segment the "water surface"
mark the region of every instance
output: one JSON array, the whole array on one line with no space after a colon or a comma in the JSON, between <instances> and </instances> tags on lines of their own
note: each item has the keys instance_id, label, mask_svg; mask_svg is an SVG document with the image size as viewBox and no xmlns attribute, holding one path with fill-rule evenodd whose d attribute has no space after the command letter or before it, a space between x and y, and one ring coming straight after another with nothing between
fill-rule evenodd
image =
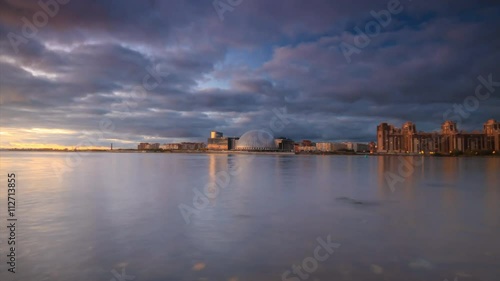
<instances>
[{"instance_id":1,"label":"water surface","mask_svg":"<svg viewBox=\"0 0 500 281\"><path fill-rule=\"evenodd\" d=\"M1 152L0 233L0 271L1 281L12 275L6 273L6 191L7 173L15 172L18 186L16 195L18 223L17 271L15 280L111 281L124 273L128 280L147 281L174 280L282 280L282 274L312 256L320 238L333 240L341 245L324 261L318 262L317 269L307 275L307 280L454 280L497 280L500 275L500 158L425 158L420 165L419 158L343 156L188 154L125 153L90 153L78 159L74 153ZM207 189L211 198L206 206L204 201L196 201L195 190L201 193L218 179L229 183L221 190ZM178 206L188 206L196 210L187 223ZM293 281L306 279L292 273L287 277ZM412 164L408 170L399 169L403 162ZM393 185L388 184L388 176L400 180Z\"/></svg>"}]
</instances>

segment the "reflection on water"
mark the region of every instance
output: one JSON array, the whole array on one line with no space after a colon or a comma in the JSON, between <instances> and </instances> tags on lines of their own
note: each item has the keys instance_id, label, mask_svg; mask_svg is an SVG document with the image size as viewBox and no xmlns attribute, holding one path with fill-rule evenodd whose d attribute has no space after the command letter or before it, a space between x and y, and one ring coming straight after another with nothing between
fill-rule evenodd
<instances>
[{"instance_id":1,"label":"reflection on water","mask_svg":"<svg viewBox=\"0 0 500 281\"><path fill-rule=\"evenodd\" d=\"M90 153L74 168L58 174L58 164L64 163L68 153L7 153L1 154L1 182L5 183L7 172L15 172L18 179L18 253L19 267L16 280L111 280L121 273L143 280L281 280L281 274L311 255L317 244L316 237L330 237L341 246L311 274L308 280L454 280L496 280L500 274L500 242L500 158L427 158L422 159L409 157L404 159L415 168L390 190L385 175L389 172L397 174L402 160L398 157L234 155L208 154ZM194 189L202 191L207 184L216 182L219 172L239 170L230 177L228 186L210 200L209 205L191 218L191 224L186 224L179 210L179 203L193 207ZM0 265L2 280L6 277L6 265L3 261ZM5 223L6 215L1 203L0 220ZM6 202L6 190L2 189L0 202ZM0 247L4 253L5 242Z\"/></svg>"}]
</instances>

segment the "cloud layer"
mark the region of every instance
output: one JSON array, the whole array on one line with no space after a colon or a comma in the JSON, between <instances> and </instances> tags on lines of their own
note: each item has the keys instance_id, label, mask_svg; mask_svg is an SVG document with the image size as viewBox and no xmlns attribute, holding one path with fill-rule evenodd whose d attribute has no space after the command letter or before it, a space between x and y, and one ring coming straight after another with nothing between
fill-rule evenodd
<instances>
[{"instance_id":1,"label":"cloud layer","mask_svg":"<svg viewBox=\"0 0 500 281\"><path fill-rule=\"evenodd\" d=\"M500 5L495 1L433 1L438 3L415 1L357 1L243 0L234 7L229 4L238 2L221 0L228 8L221 19L212 1L183 0L165 1L96 1L62 0L22 1L7 0L0 3L1 134L0 147L28 146L41 143L74 147L91 135L95 146L115 143L115 147L134 147L138 141L156 141L205 140L211 130L223 131L227 135L240 135L250 129L267 129L275 108L286 108L290 123L274 134L297 139L370 141L374 139L376 124L387 121L399 125L407 120L416 121L418 130L434 130L443 122L446 111L464 103L479 85L478 76L500 82ZM490 96L460 118L462 128L466 130L480 129L488 118L500 119L500 89L496 85ZM397 5L401 11L385 21L385 26L378 25L372 14L388 9L388 5ZM356 30L375 33L364 46L356 45L362 39ZM340 46L344 43L357 48L347 59Z\"/></svg>"}]
</instances>

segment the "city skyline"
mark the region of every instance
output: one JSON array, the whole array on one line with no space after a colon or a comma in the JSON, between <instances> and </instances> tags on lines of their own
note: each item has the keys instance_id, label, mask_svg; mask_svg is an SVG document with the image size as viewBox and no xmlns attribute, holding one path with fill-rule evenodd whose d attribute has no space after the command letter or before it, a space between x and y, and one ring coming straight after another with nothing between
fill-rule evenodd
<instances>
[{"instance_id":1,"label":"city skyline","mask_svg":"<svg viewBox=\"0 0 500 281\"><path fill-rule=\"evenodd\" d=\"M296 139L289 138L283 135L272 135L276 139L288 139L297 143L304 141L312 141L312 143L349 143L366 144L384 142L380 140L380 126L386 126L389 134L397 134L403 135L402 132L409 126L413 127L413 135L425 134L429 136L443 133L443 127L447 124L452 124L455 134L481 134L485 133L487 123L491 128L489 134L493 130L496 135L500 134L500 123L496 119L490 118L484 123L482 130L478 127L470 131L463 130L458 123L451 120L444 121L439 128L431 131L417 130L415 126L417 122L409 121L405 121L399 125L391 124L387 122L383 122L377 125L377 130L369 141L360 141L353 139L330 140L326 139L313 139L306 136ZM93 146L51 146L47 145L26 147L0 147L0 149L53 149L57 150L78 149L96 149L107 150L115 145L115 149L133 149L138 148L137 142L125 147L118 147L111 142L106 146L101 146L97 147ZM207 137L196 139L178 139L178 141L156 142L158 141L141 141L139 144L163 145L194 144L204 143L205 145L210 144L210 139L222 137L225 133L212 130L210 130L207 142ZM237 139L253 130L248 130L241 134L229 136L224 136L224 138ZM385 153L389 151L388 149L380 149L380 145L376 152L381 153ZM499 150L500 144L495 144L498 146L493 145L494 150ZM498 143L500 138L498 135L493 143ZM402 148L396 152L406 152ZM270 132L264 129L259 131ZM391 149L394 153L397 150ZM416 150L418 153L420 150Z\"/></svg>"},{"instance_id":2,"label":"city skyline","mask_svg":"<svg viewBox=\"0 0 500 281\"><path fill-rule=\"evenodd\" d=\"M360 0L341 3L324 0L306 4L302 1L242 1L239 5L223 11L214 7L213 2L183 1L142 3L125 1L117 5L110 2L48 1L42 5L35 1L3 1L0 5L1 54L0 147L49 147L70 148L75 146L108 147L111 142L117 147L130 148L143 141L166 142L203 141L209 130L223 131L228 135L237 135L252 129L264 129L277 110L285 110L290 122L282 129L282 135L295 139L368 142L374 140L373 128L382 122L401 124L408 120L415 120L423 131L433 131L446 119L460 120L462 129L470 131L486 119L498 119L500 70L496 62L500 59L499 40L495 30L499 23L500 6L487 2L453 1L453 5L412 1L374 1ZM257 17L259 24L248 24Z\"/></svg>"}]
</instances>

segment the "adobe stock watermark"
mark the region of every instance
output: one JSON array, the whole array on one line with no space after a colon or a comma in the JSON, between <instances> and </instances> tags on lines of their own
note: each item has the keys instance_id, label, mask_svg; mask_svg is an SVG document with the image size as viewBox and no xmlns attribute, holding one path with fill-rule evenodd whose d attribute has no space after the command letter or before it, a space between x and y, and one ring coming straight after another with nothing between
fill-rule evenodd
<instances>
[{"instance_id":1,"label":"adobe stock watermark","mask_svg":"<svg viewBox=\"0 0 500 281\"><path fill-rule=\"evenodd\" d=\"M480 75L476 78L479 82L476 87L473 95L470 95L465 98L462 103L454 104L442 114L443 122L447 121L451 121L456 123L456 127L460 128L466 119L470 118L471 114L475 112L479 109L481 102L488 100L495 91L495 87L500 87L500 82L493 81L491 72L486 79ZM441 130L441 128L437 128L432 131L438 134ZM440 142L447 142L446 138L442 138Z\"/></svg>"},{"instance_id":2,"label":"adobe stock watermark","mask_svg":"<svg viewBox=\"0 0 500 281\"><path fill-rule=\"evenodd\" d=\"M396 185L399 183L402 183L414 173L416 167L420 167L424 161L424 156L398 156L398 163L397 174L391 171L387 171L384 173L384 177L387 184L393 193L396 189Z\"/></svg>"},{"instance_id":3,"label":"adobe stock watermark","mask_svg":"<svg viewBox=\"0 0 500 281\"><path fill-rule=\"evenodd\" d=\"M220 21L224 21L224 13L228 12L232 12L235 8L241 4L242 4L243 0L214 0L212 4L220 20Z\"/></svg>"},{"instance_id":4,"label":"adobe stock watermark","mask_svg":"<svg viewBox=\"0 0 500 281\"><path fill-rule=\"evenodd\" d=\"M8 32L7 37L16 55L19 51L19 45L27 43L38 34L39 30L44 27L49 23L49 19L55 17L59 13L60 9L60 5L64 5L68 4L71 0L40 0L36 2L41 9L37 11L32 15L31 20L25 17L22 17L21 20L23 23L20 33Z\"/></svg>"},{"instance_id":5,"label":"adobe stock watermark","mask_svg":"<svg viewBox=\"0 0 500 281\"><path fill-rule=\"evenodd\" d=\"M325 242L321 237L315 238L319 245L314 248L312 256L309 256L303 259L301 264L297 265L293 264L291 267L291 270L287 270L281 274L281 281L296 281L307 280L313 272L314 273L318 268L320 263L325 261L333 254L334 250L339 248L342 245L331 241L331 235L328 235Z\"/></svg>"},{"instance_id":6,"label":"adobe stock watermark","mask_svg":"<svg viewBox=\"0 0 500 281\"><path fill-rule=\"evenodd\" d=\"M109 280L110 281L125 281L130 280L128 281L135 280L136 277L135 276L127 275L125 272L125 267L123 267L121 271L121 275L120 273L118 273L114 268L111 272L114 277Z\"/></svg>"},{"instance_id":7,"label":"adobe stock watermark","mask_svg":"<svg viewBox=\"0 0 500 281\"><path fill-rule=\"evenodd\" d=\"M170 72L161 72L159 63L154 66L148 66L145 68L147 73L142 79L142 83L133 87L129 96L122 99L123 103L117 106L111 106L111 109L118 110L123 114L118 119L123 120L127 114L128 114L147 98L148 91L152 91L162 84L164 78L169 76ZM86 132L82 132L86 137L76 145L76 148L98 146L100 140L106 139L106 135L112 134L116 128L115 124L109 117L103 117L98 123L98 132L95 134L89 134ZM68 152L68 154L65 158L63 163L56 162L52 162L52 168L55 174L59 179L60 182L64 173L71 171L81 164L83 157L87 156L90 152L76 151L74 152Z\"/></svg>"},{"instance_id":8,"label":"adobe stock watermark","mask_svg":"<svg viewBox=\"0 0 500 281\"><path fill-rule=\"evenodd\" d=\"M182 203L178 205L181 214L186 224L190 224L192 215L198 216L202 210L209 208L210 200L214 200L219 196L220 192L228 187L232 178L238 175L241 171L241 164L236 163L234 166L227 170L218 171L215 175L215 180L206 184L201 190L198 188L193 188L194 196L192 202L192 206ZM269 130L256 130L256 144L264 144L270 141L274 141L273 136L270 132L271 131L275 133L281 132L290 121L288 116L286 106L280 109L276 108L272 109L274 115L269 122ZM242 163L246 164L252 161L256 156L252 154L244 158Z\"/></svg>"},{"instance_id":9,"label":"adobe stock watermark","mask_svg":"<svg viewBox=\"0 0 500 281\"><path fill-rule=\"evenodd\" d=\"M467 96L461 104L455 104L443 113L443 122L448 120L456 123L458 128L464 120L470 117L472 113L478 110L481 102L488 100L495 91L495 87L500 87L500 82L494 81L491 73L485 78L480 75L476 78L479 82L476 87L473 95ZM398 156L399 165L398 166L397 173L390 171L385 171L384 176L387 184L393 193L397 184L402 183L414 173L416 167L420 167L424 163L424 158L420 156L420 160L417 159L418 156ZM441 143L446 142L447 138L440 138ZM433 132L438 133L441 130L437 129Z\"/></svg>"},{"instance_id":10,"label":"adobe stock watermark","mask_svg":"<svg viewBox=\"0 0 500 281\"><path fill-rule=\"evenodd\" d=\"M364 28L364 32L357 26L353 29L356 33L353 40L354 45L345 42L341 42L339 48L348 63L351 63L352 59L351 58L352 55L361 53L361 49L365 48L371 43L371 39L379 35L382 29L386 27L391 23L393 15L397 15L403 11L403 6L399 0L390 0L387 4L387 10L384 9L377 12L373 10L370 11L370 15L375 19L366 23Z\"/></svg>"},{"instance_id":11,"label":"adobe stock watermark","mask_svg":"<svg viewBox=\"0 0 500 281\"><path fill-rule=\"evenodd\" d=\"M490 98L491 94L495 92L495 87L500 87L500 81L494 81L491 72L486 79L480 75L476 78L479 82L476 87L473 95L467 96L461 104L453 104L452 108L446 110L443 114L443 121L449 120L455 122L459 128L463 120L469 118L473 112L477 111L480 106L480 102L484 101Z\"/></svg>"}]
</instances>

